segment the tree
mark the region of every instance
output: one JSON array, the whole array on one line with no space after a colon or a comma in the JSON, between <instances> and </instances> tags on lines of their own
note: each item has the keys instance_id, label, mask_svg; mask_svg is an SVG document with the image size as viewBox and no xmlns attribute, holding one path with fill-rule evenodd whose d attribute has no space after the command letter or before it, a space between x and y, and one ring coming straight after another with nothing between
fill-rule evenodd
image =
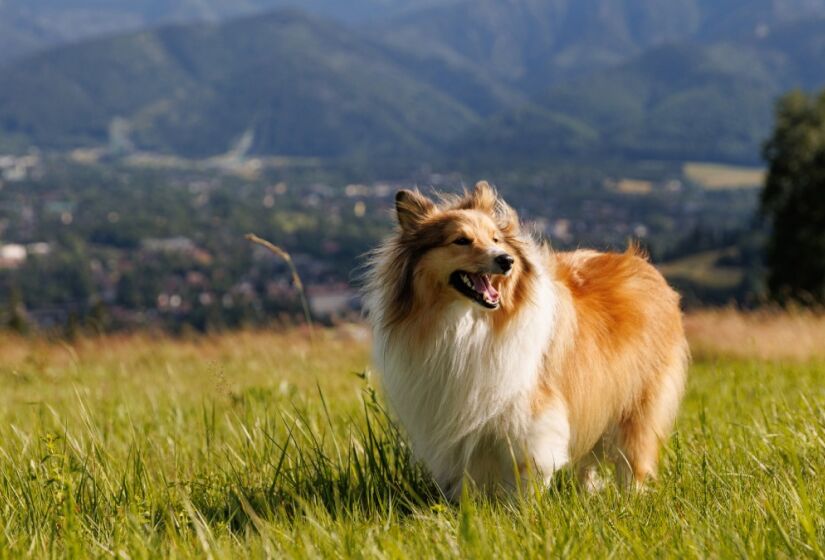
<instances>
[{"instance_id":1,"label":"tree","mask_svg":"<svg viewBox=\"0 0 825 560\"><path fill-rule=\"evenodd\" d=\"M795 90L781 98L776 106L776 122L772 137L765 144L763 154L769 168L761 201L762 211L771 220L772 230L767 247L768 285L771 296L782 303L797 302L808 304L825 304L825 91L814 97Z\"/></svg>"}]
</instances>

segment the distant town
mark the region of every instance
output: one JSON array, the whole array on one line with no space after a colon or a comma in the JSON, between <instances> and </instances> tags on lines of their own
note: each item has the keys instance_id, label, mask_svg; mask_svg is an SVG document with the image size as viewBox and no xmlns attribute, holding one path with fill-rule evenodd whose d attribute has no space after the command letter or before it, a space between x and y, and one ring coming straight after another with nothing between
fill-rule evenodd
<instances>
[{"instance_id":1,"label":"distant town","mask_svg":"<svg viewBox=\"0 0 825 560\"><path fill-rule=\"evenodd\" d=\"M56 330L87 328L102 330L144 328L211 330L257 324L288 323L300 320L300 305L286 266L266 250L247 243L242 236L251 230L289 251L303 279L314 318L324 323L359 318L358 267L364 254L390 230L393 195L400 188L458 190L479 178L458 172L441 173L423 168L400 178L353 182L351 172L280 161L223 161L222 168L178 164L159 166L157 160L103 161L99 158L46 156L33 152L20 156L0 155L0 319L14 328ZM741 238L761 234L753 219L760 171L693 164L653 168L573 169L563 166L503 173L491 178L536 234L560 248L587 246L622 249L631 238L639 241L689 289L688 302L740 300L756 289L756 256L730 252L730 246L746 247ZM704 257L703 264L679 268L680 259ZM704 286L705 275L716 281Z\"/></svg>"}]
</instances>

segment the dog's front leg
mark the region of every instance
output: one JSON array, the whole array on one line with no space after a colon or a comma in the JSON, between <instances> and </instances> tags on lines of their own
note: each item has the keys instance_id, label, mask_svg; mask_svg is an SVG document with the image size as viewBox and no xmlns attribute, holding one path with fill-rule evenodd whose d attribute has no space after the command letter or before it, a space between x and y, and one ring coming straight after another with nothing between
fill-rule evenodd
<instances>
[{"instance_id":1,"label":"dog's front leg","mask_svg":"<svg viewBox=\"0 0 825 560\"><path fill-rule=\"evenodd\" d=\"M570 429L566 405L554 398L534 414L524 441L524 453L520 455L525 459L519 461L518 467L523 486L529 483L530 476L538 476L545 487L550 482L555 472L566 466L570 460Z\"/></svg>"}]
</instances>

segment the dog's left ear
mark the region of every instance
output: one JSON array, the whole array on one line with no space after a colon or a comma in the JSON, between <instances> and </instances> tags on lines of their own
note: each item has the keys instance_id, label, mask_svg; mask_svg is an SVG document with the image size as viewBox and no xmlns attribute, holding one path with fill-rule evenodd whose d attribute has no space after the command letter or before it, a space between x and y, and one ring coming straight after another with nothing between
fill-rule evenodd
<instances>
[{"instance_id":1,"label":"dog's left ear","mask_svg":"<svg viewBox=\"0 0 825 560\"><path fill-rule=\"evenodd\" d=\"M466 195L466 200L465 207L483 211L492 214L495 212L498 200L497 192L491 187L487 181L478 181L472 192Z\"/></svg>"},{"instance_id":2,"label":"dog's left ear","mask_svg":"<svg viewBox=\"0 0 825 560\"><path fill-rule=\"evenodd\" d=\"M493 216L500 230L508 236L513 236L518 234L520 229L518 216L514 209L504 202L498 195L495 189L486 181L479 181L475 186L472 192L465 195L465 202L461 207L474 209L486 212Z\"/></svg>"},{"instance_id":3,"label":"dog's left ear","mask_svg":"<svg viewBox=\"0 0 825 560\"><path fill-rule=\"evenodd\" d=\"M520 231L519 217L515 210L501 199L497 199L496 205L494 213L497 225L502 232L509 237L510 236L516 236Z\"/></svg>"}]
</instances>

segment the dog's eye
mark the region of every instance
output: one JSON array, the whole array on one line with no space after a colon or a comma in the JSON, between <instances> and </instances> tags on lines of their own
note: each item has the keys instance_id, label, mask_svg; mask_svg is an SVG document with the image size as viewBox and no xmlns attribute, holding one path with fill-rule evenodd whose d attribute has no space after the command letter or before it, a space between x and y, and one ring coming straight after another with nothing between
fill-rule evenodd
<instances>
[{"instance_id":1,"label":"dog's eye","mask_svg":"<svg viewBox=\"0 0 825 560\"><path fill-rule=\"evenodd\" d=\"M494 237L493 240L494 243L499 243L499 239L498 237Z\"/></svg>"},{"instance_id":2,"label":"dog's eye","mask_svg":"<svg viewBox=\"0 0 825 560\"><path fill-rule=\"evenodd\" d=\"M457 245L470 245L472 242L472 240L466 237L458 237L453 243Z\"/></svg>"}]
</instances>

